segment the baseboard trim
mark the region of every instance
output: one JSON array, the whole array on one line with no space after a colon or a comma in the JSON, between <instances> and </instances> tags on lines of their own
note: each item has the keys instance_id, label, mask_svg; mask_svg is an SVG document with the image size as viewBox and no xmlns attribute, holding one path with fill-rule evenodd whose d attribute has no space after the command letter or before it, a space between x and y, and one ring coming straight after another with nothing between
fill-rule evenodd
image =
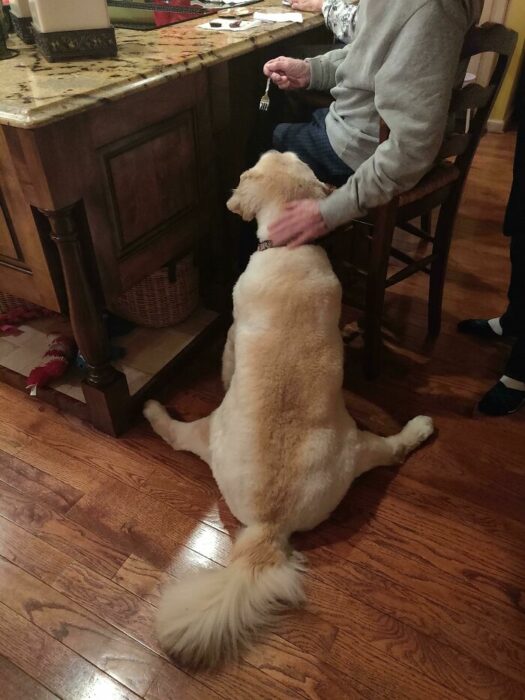
<instances>
[{"instance_id":1,"label":"baseboard trim","mask_svg":"<svg viewBox=\"0 0 525 700\"><path fill-rule=\"evenodd\" d=\"M495 119L489 119L487 125L488 132L493 133L502 133L506 131L507 124L507 120Z\"/></svg>"},{"instance_id":2,"label":"baseboard trim","mask_svg":"<svg viewBox=\"0 0 525 700\"><path fill-rule=\"evenodd\" d=\"M487 131L493 134L502 134L509 129L510 116L505 119L489 119L487 123Z\"/></svg>"}]
</instances>

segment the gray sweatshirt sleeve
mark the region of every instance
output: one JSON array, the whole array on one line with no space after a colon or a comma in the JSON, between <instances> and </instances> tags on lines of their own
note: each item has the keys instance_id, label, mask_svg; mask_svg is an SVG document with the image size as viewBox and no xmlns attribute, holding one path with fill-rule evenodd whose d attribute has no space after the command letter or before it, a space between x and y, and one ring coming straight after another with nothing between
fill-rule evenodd
<instances>
[{"instance_id":1,"label":"gray sweatshirt sleeve","mask_svg":"<svg viewBox=\"0 0 525 700\"><path fill-rule=\"evenodd\" d=\"M353 38L355 33L358 8L358 4L353 3L349 0L324 0L322 10L326 25L332 31L336 38L345 43L349 43Z\"/></svg>"},{"instance_id":2,"label":"gray sweatshirt sleeve","mask_svg":"<svg viewBox=\"0 0 525 700\"><path fill-rule=\"evenodd\" d=\"M310 82L308 89L312 90L327 91L332 89L336 85L335 74L337 69L346 56L346 48L334 50L322 55L312 58L305 59L310 65Z\"/></svg>"},{"instance_id":3,"label":"gray sweatshirt sleeve","mask_svg":"<svg viewBox=\"0 0 525 700\"><path fill-rule=\"evenodd\" d=\"M337 190L321 203L321 212L330 230L366 213L370 209L387 202L396 195L413 187L431 167L438 153L445 131L450 98L465 33L468 28L466 17L464 27L456 16L443 25L443 13L437 15L436 3L427 3L409 18L375 77L375 109L390 128L390 138L379 146L373 155L360 166L344 186Z\"/></svg>"}]
</instances>

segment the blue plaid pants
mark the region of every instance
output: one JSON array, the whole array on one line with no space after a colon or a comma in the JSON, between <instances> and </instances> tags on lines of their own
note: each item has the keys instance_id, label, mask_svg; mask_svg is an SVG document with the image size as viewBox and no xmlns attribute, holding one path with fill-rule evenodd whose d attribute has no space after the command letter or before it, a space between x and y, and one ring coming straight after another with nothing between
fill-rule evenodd
<instances>
[{"instance_id":1,"label":"blue plaid pants","mask_svg":"<svg viewBox=\"0 0 525 700\"><path fill-rule=\"evenodd\" d=\"M314 110L311 121L306 123L283 123L278 125L273 132L273 147L280 152L291 151L296 153L299 158L310 166L316 175L321 181L337 186L343 185L353 173L352 169L341 160L332 147L327 136L325 121L329 110L326 108Z\"/></svg>"}]
</instances>

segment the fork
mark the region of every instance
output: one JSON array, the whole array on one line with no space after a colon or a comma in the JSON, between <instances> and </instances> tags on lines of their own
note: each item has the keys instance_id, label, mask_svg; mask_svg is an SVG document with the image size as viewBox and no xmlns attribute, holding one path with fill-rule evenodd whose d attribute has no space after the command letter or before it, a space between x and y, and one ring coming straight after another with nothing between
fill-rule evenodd
<instances>
[{"instance_id":1,"label":"fork","mask_svg":"<svg viewBox=\"0 0 525 700\"><path fill-rule=\"evenodd\" d=\"M262 111L268 111L270 103L269 92L270 85L271 81L269 77L266 84L266 87L265 92L261 98L259 105L259 110Z\"/></svg>"}]
</instances>

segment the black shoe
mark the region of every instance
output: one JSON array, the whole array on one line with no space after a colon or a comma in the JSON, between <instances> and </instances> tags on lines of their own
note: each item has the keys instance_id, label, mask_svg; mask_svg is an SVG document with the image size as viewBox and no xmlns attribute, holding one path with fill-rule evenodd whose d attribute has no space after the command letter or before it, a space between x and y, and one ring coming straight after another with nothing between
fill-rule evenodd
<instances>
[{"instance_id":1,"label":"black shoe","mask_svg":"<svg viewBox=\"0 0 525 700\"><path fill-rule=\"evenodd\" d=\"M485 395L478 404L478 408L481 413L491 416L502 416L511 414L517 412L525 403L525 391L520 391L506 387L501 381L498 381Z\"/></svg>"},{"instance_id":2,"label":"black shoe","mask_svg":"<svg viewBox=\"0 0 525 700\"><path fill-rule=\"evenodd\" d=\"M494 332L488 321L484 319L469 319L459 322L457 328L459 332L471 335L485 339L501 339L506 334L500 335Z\"/></svg>"}]
</instances>

